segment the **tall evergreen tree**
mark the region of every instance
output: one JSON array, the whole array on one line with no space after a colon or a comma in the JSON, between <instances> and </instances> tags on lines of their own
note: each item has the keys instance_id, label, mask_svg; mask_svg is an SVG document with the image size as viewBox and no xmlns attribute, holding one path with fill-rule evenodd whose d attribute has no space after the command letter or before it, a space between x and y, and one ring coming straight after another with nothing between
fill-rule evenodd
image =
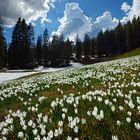
<instances>
[{"instance_id":1,"label":"tall evergreen tree","mask_svg":"<svg viewBox=\"0 0 140 140\"><path fill-rule=\"evenodd\" d=\"M30 67L34 67L35 63L35 47L34 38L35 40L34 33L34 28L32 24L30 23L28 27L28 43L30 50Z\"/></svg>"},{"instance_id":2,"label":"tall evergreen tree","mask_svg":"<svg viewBox=\"0 0 140 140\"><path fill-rule=\"evenodd\" d=\"M132 25L130 21L128 21L128 22L125 29L126 29L126 34L125 47L126 45L125 50L126 52L132 50L132 37L133 39L132 32Z\"/></svg>"},{"instance_id":3,"label":"tall evergreen tree","mask_svg":"<svg viewBox=\"0 0 140 140\"><path fill-rule=\"evenodd\" d=\"M103 51L106 56L110 56L113 52L113 49L115 45L115 35L113 30L106 30L103 35Z\"/></svg>"},{"instance_id":4,"label":"tall evergreen tree","mask_svg":"<svg viewBox=\"0 0 140 140\"><path fill-rule=\"evenodd\" d=\"M69 65L72 54L72 50L73 52L72 47L72 43L69 39L68 37L65 43L65 49L66 61L66 65Z\"/></svg>"},{"instance_id":5,"label":"tall evergreen tree","mask_svg":"<svg viewBox=\"0 0 140 140\"><path fill-rule=\"evenodd\" d=\"M135 49L139 47L140 47L140 17L136 18L135 16L132 22L132 31L133 35L131 39L132 39L132 48Z\"/></svg>"},{"instance_id":6,"label":"tall evergreen tree","mask_svg":"<svg viewBox=\"0 0 140 140\"><path fill-rule=\"evenodd\" d=\"M19 18L14 28L12 35L12 39L9 49L9 67L12 68L20 68L25 69L30 68L31 62L30 55L31 39L30 29L28 25L27 26L26 22L24 18L21 22L21 18Z\"/></svg>"},{"instance_id":7,"label":"tall evergreen tree","mask_svg":"<svg viewBox=\"0 0 140 140\"><path fill-rule=\"evenodd\" d=\"M47 66L49 65L49 36L48 29L46 28L43 35L43 53L44 65Z\"/></svg>"},{"instance_id":8,"label":"tall evergreen tree","mask_svg":"<svg viewBox=\"0 0 140 140\"><path fill-rule=\"evenodd\" d=\"M96 38L92 38L91 41L91 51L90 55L93 56L95 56L97 53L96 42Z\"/></svg>"},{"instance_id":9,"label":"tall evergreen tree","mask_svg":"<svg viewBox=\"0 0 140 140\"><path fill-rule=\"evenodd\" d=\"M21 18L19 18L14 28L12 35L12 39L11 43L9 47L8 53L9 67L13 69L18 68L19 68L20 62L20 57L21 57L20 53L20 49L21 41L20 42L21 36Z\"/></svg>"},{"instance_id":10,"label":"tall evergreen tree","mask_svg":"<svg viewBox=\"0 0 140 140\"><path fill-rule=\"evenodd\" d=\"M64 37L63 34L61 34L58 39L58 47L59 51L58 58L60 66L64 66L65 64L66 56L66 52L65 54L66 50L64 41Z\"/></svg>"},{"instance_id":11,"label":"tall evergreen tree","mask_svg":"<svg viewBox=\"0 0 140 140\"><path fill-rule=\"evenodd\" d=\"M119 23L115 30L115 41L116 39L115 43L117 50L119 54L124 52L125 46L125 32L124 28L121 23L120 21Z\"/></svg>"},{"instance_id":12,"label":"tall evergreen tree","mask_svg":"<svg viewBox=\"0 0 140 140\"><path fill-rule=\"evenodd\" d=\"M97 42L97 53L98 57L100 57L104 54L103 47L103 32L102 31L100 32L99 33L97 37L96 44Z\"/></svg>"},{"instance_id":13,"label":"tall evergreen tree","mask_svg":"<svg viewBox=\"0 0 140 140\"><path fill-rule=\"evenodd\" d=\"M85 58L89 58L90 52L91 51L90 38L87 34L85 34L84 43L83 49L84 55Z\"/></svg>"},{"instance_id":14,"label":"tall evergreen tree","mask_svg":"<svg viewBox=\"0 0 140 140\"><path fill-rule=\"evenodd\" d=\"M60 56L59 52L60 53L58 45L58 37L59 36L56 35L52 36L51 49L51 65L55 67L58 66L59 66L59 54Z\"/></svg>"},{"instance_id":15,"label":"tall evergreen tree","mask_svg":"<svg viewBox=\"0 0 140 140\"><path fill-rule=\"evenodd\" d=\"M42 35L38 36L37 40L36 49L36 61L38 66L41 65L42 65L43 56L42 49L42 36L40 36Z\"/></svg>"},{"instance_id":16,"label":"tall evergreen tree","mask_svg":"<svg viewBox=\"0 0 140 140\"><path fill-rule=\"evenodd\" d=\"M29 37L30 39L30 35L27 33L29 33L29 29L26 23L25 19L23 19L21 23L21 32L20 47L20 56L21 54L20 61L20 68L28 68L30 64L30 47L31 43Z\"/></svg>"},{"instance_id":17,"label":"tall evergreen tree","mask_svg":"<svg viewBox=\"0 0 140 140\"><path fill-rule=\"evenodd\" d=\"M7 49L6 40L4 36L3 29L4 31L3 27L3 23L0 15L0 69L3 69L1 68L6 67L6 63L7 63L6 59L7 55Z\"/></svg>"},{"instance_id":18,"label":"tall evergreen tree","mask_svg":"<svg viewBox=\"0 0 140 140\"><path fill-rule=\"evenodd\" d=\"M76 58L77 60L81 59L82 55L82 45L81 40L80 40L78 35L77 34L76 40L76 44L75 48L76 54Z\"/></svg>"}]
</instances>

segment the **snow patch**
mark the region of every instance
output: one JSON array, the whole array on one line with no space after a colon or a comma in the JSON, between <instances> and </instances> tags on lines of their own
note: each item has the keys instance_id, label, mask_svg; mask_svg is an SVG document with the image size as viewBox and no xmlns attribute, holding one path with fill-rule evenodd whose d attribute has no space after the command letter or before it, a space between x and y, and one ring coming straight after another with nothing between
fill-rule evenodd
<instances>
[{"instance_id":1,"label":"snow patch","mask_svg":"<svg viewBox=\"0 0 140 140\"><path fill-rule=\"evenodd\" d=\"M3 73L0 73L0 83L8 82L9 81L14 80L18 78L25 77L23 76L27 76L37 73L35 72L17 72L5 73L1 72Z\"/></svg>"},{"instance_id":2,"label":"snow patch","mask_svg":"<svg viewBox=\"0 0 140 140\"><path fill-rule=\"evenodd\" d=\"M70 62L71 66L60 68L45 68L42 66L37 67L39 68L35 68L33 72L29 72L26 70L8 70L8 71L4 73L5 72L0 73L0 83L9 82L9 81L17 79L22 77L31 75L36 73L47 72L54 72L63 70L68 69L77 68L82 66L82 64L78 63L71 63Z\"/></svg>"}]
</instances>

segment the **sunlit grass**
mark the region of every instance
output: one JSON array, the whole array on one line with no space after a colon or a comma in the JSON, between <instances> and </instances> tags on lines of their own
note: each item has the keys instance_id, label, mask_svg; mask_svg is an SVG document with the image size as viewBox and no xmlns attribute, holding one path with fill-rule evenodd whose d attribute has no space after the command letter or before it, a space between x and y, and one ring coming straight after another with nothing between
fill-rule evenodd
<instances>
[{"instance_id":1,"label":"sunlit grass","mask_svg":"<svg viewBox=\"0 0 140 140\"><path fill-rule=\"evenodd\" d=\"M61 71L53 73L36 75L17 80L7 84L0 85L0 138L11 140L18 139L27 139L31 140L36 139L57 139L61 140L64 139L72 140L70 139L94 140L92 139L99 140L138 140L140 137L140 98L140 56L132 58L102 63L83 67L78 69Z\"/></svg>"}]
</instances>

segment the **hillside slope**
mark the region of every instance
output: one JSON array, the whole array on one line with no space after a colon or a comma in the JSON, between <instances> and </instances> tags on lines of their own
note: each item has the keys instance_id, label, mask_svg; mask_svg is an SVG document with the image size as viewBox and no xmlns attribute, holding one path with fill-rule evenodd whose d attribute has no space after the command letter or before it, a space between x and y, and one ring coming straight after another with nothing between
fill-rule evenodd
<instances>
[{"instance_id":1,"label":"hillside slope","mask_svg":"<svg viewBox=\"0 0 140 140\"><path fill-rule=\"evenodd\" d=\"M71 140L73 139L78 140L125 140L138 140L140 137L140 124L139 120L140 112L140 55L135 57L132 57L108 62L104 62L75 69L46 74L38 75L24 79L16 80L7 84L0 84L0 138L11 140L22 139L37 140L41 139L46 140L46 139Z\"/></svg>"},{"instance_id":2,"label":"hillside slope","mask_svg":"<svg viewBox=\"0 0 140 140\"><path fill-rule=\"evenodd\" d=\"M112 60L125 58L135 56L140 55L140 48L138 48L136 49L131 51L117 56L111 58Z\"/></svg>"}]
</instances>

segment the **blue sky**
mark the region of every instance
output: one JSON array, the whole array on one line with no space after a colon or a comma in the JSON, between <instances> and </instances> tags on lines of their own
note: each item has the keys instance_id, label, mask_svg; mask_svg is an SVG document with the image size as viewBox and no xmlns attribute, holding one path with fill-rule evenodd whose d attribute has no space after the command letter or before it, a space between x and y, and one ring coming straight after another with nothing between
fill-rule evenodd
<instances>
[{"instance_id":1,"label":"blue sky","mask_svg":"<svg viewBox=\"0 0 140 140\"><path fill-rule=\"evenodd\" d=\"M128 15L133 7L134 1L140 1L138 0L125 0L127 1L121 0L55 0L57 1L52 0L40 0L43 1L48 1L47 6L48 6L46 12L46 19L52 22L47 22L41 23L42 16L38 16L36 20L32 20L30 15L30 17L22 13L21 18L23 14L27 21L29 20L35 24L34 26L35 32L35 37L43 33L44 29L47 27L49 31L50 36L51 36L53 32L59 35L59 34L64 32L65 37L71 37L78 33L81 34L88 33L92 36L94 36L100 29L113 28L117 25L117 20L122 20L123 23L123 17L128 17ZM7 42L11 42L11 35L13 28L11 27L5 27L5 36L7 40ZM7 14L4 15L6 20L11 18L12 20L10 20L12 24L16 22L16 16L18 16L18 14L14 14L17 12L14 12L10 17L7 11L6 10ZM124 2L126 2L128 6L132 7L127 12L123 10L121 10L121 7ZM69 15L73 16L74 15L72 12L72 7L75 7L75 12L78 13L76 17L75 15L74 18L71 18L71 21L69 21ZM78 28L79 29L71 32L67 30L74 30L69 28L74 26ZM12 0L14 1L21 2L21 4L24 4L25 0ZM38 6L33 3L34 7L33 11L36 8L41 10L41 7L37 7ZM71 9L69 12L64 15L64 11L68 10L68 8ZM33 8L32 4L31 2L26 4L31 5L29 8ZM101 20L97 21L97 17L100 17ZM78 31L83 29L84 31L80 33L80 31ZM49 5L49 1L51 1L50 2L53 6ZM106 23L104 26L103 23L101 23L105 21ZM86 30L85 27L90 27L90 28ZM57 19L62 19L62 21L61 22ZM6 22L9 24L10 26L10 22ZM95 28L97 28L96 30L97 32L95 32ZM14 4L13 6L13 11L14 9ZM105 15L105 12L109 12L107 13ZM13 21L13 16L15 18ZM80 18L85 18L85 20ZM9 4L10 4L10 0L9 0ZM109 22L108 18L110 18ZM80 25L81 23L81 27L79 27ZM83 35L81 35L82 39ZM33 0L28 0L31 1ZM75 5L78 4L77 6ZM67 9L66 7L67 4ZM27 10L26 8L25 11ZM113 19L115 18L116 20ZM85 23L87 22L88 24Z\"/></svg>"}]
</instances>

